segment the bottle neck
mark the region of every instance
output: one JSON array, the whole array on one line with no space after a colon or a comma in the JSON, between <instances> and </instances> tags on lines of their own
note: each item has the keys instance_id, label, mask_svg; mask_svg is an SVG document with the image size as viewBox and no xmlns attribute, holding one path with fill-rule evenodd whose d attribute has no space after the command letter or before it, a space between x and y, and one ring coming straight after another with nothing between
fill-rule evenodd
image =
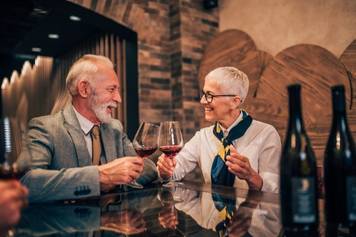
<instances>
[{"instance_id":1,"label":"bottle neck","mask_svg":"<svg viewBox=\"0 0 356 237\"><path fill-rule=\"evenodd\" d=\"M302 116L302 109L300 93L299 91L293 91L289 93L289 124L288 126L290 131L291 129L302 132L304 131L304 124Z\"/></svg>"},{"instance_id":2,"label":"bottle neck","mask_svg":"<svg viewBox=\"0 0 356 237\"><path fill-rule=\"evenodd\" d=\"M335 88L337 89L333 89L332 94L333 115L333 123L332 121L333 126L337 125L342 128L340 129L346 130L344 129L348 130L347 123L346 108L346 104L344 92L343 88Z\"/></svg>"},{"instance_id":3,"label":"bottle neck","mask_svg":"<svg viewBox=\"0 0 356 237\"><path fill-rule=\"evenodd\" d=\"M347 132L349 131L348 126L346 112L345 110L341 111L342 110L334 110L333 112L332 127L334 128L338 128Z\"/></svg>"}]
</instances>

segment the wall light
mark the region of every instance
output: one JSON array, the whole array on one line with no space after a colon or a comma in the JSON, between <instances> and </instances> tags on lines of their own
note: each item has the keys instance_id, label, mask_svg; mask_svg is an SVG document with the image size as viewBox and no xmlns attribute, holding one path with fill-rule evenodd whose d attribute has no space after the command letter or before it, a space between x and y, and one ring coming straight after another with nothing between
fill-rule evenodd
<instances>
[{"instance_id":1,"label":"wall light","mask_svg":"<svg viewBox=\"0 0 356 237\"><path fill-rule=\"evenodd\" d=\"M59 37L59 35L57 34L48 34L48 37L51 39L58 39Z\"/></svg>"},{"instance_id":2,"label":"wall light","mask_svg":"<svg viewBox=\"0 0 356 237\"><path fill-rule=\"evenodd\" d=\"M32 50L32 52L41 52L42 50L42 49L38 47L34 47L30 50Z\"/></svg>"},{"instance_id":3,"label":"wall light","mask_svg":"<svg viewBox=\"0 0 356 237\"><path fill-rule=\"evenodd\" d=\"M33 11L40 14L47 14L48 12L49 11L39 8L34 8Z\"/></svg>"},{"instance_id":4,"label":"wall light","mask_svg":"<svg viewBox=\"0 0 356 237\"><path fill-rule=\"evenodd\" d=\"M81 21L81 18L77 16L73 15L72 14L69 18L70 20L75 21Z\"/></svg>"}]
</instances>

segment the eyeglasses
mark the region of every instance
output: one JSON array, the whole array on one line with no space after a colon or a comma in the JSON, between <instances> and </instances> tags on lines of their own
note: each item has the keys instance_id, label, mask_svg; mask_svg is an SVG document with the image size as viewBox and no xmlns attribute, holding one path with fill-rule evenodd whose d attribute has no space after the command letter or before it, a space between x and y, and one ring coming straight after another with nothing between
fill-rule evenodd
<instances>
[{"instance_id":1,"label":"eyeglasses","mask_svg":"<svg viewBox=\"0 0 356 237\"><path fill-rule=\"evenodd\" d=\"M211 92L207 91L209 92L204 92L203 90L201 91L202 95L200 96L204 96L204 97L207 102L207 103L211 103L215 97L234 97L238 95L228 94L211 94Z\"/></svg>"}]
</instances>

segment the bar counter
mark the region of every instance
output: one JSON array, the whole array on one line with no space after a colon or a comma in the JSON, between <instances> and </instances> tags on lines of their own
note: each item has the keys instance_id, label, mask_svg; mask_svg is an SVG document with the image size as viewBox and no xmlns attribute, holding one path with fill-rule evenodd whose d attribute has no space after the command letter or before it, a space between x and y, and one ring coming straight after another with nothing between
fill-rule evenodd
<instances>
[{"instance_id":1,"label":"bar counter","mask_svg":"<svg viewBox=\"0 0 356 237\"><path fill-rule=\"evenodd\" d=\"M286 236L325 236L324 224L320 225L321 231L293 232L288 233L281 228L279 198L277 194L267 193L231 188L182 182L176 182L172 187L168 188L158 184L153 185L140 190L127 190L104 195L99 198L80 200L72 200L54 203L38 204L31 204L23 211L21 221L13 231L15 236L144 236L253 236L259 237ZM338 234L330 234L326 236L351 236L345 231Z\"/></svg>"}]
</instances>

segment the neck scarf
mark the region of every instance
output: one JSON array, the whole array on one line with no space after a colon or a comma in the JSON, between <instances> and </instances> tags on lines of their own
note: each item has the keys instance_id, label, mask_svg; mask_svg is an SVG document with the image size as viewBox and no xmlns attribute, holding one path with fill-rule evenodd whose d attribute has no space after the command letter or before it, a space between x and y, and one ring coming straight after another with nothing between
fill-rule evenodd
<instances>
[{"instance_id":1,"label":"neck scarf","mask_svg":"<svg viewBox=\"0 0 356 237\"><path fill-rule=\"evenodd\" d=\"M244 111L242 111L243 115L243 119L234 127L230 131L227 137L224 139L224 134L219 124L216 121L213 131L214 135L218 138L221 143L221 147L219 149L218 153L215 157L212 167L211 172L211 176L212 184L215 184L229 186L233 186L235 178L235 175L228 171L228 168L225 163L226 157L230 154L230 150L229 145L231 145L233 141L243 136L251 124L253 118Z\"/></svg>"}]
</instances>

